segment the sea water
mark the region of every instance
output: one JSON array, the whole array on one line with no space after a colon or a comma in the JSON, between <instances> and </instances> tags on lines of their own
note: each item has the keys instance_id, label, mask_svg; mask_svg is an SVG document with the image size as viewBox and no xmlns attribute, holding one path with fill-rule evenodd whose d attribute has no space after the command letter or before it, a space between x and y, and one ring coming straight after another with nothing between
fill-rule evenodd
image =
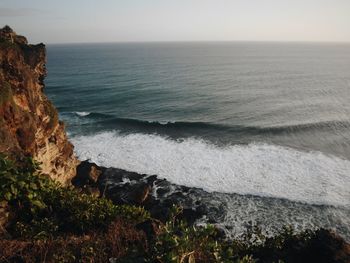
<instances>
[{"instance_id":1,"label":"sea water","mask_svg":"<svg viewBox=\"0 0 350 263\"><path fill-rule=\"evenodd\" d=\"M48 45L48 53L46 91L58 109L61 117L65 121L70 138L80 159L88 159L106 167L114 167L146 174L155 174L176 184L201 188L211 193L216 201L226 203L227 214L221 223L237 233L244 222L251 221L273 231L288 223L298 229L325 227L333 229L346 238L350 239L350 44L322 43L198 42L194 43L129 43Z\"/></svg>"}]
</instances>

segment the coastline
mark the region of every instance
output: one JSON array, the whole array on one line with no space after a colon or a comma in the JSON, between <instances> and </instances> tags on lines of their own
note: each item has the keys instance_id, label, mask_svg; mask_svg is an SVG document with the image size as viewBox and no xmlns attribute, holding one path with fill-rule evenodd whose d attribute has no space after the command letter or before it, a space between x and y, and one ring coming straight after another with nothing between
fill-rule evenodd
<instances>
[{"instance_id":1,"label":"coastline","mask_svg":"<svg viewBox=\"0 0 350 263\"><path fill-rule=\"evenodd\" d=\"M0 218L1 227L0 248L0 261L11 262L35 262L39 260L45 262L75 262L79 261L100 262L123 260L127 262L231 262L253 263L257 261L270 262L282 259L288 262L310 262L310 260L344 262L350 257L350 245L337 235L325 229L296 233L288 228L272 237L263 235L259 229L248 229L242 236L243 241L227 235L225 230L214 226L219 218L225 217L225 210L218 201L211 203L205 201L213 199L211 194L199 188L194 188L173 184L154 175L139 174L115 168L105 168L85 161L80 162L74 154L72 145L67 138L63 122L59 121L57 111L43 93L44 86L46 53L44 45L29 45L24 37L17 35L10 27L4 27L0 32L1 91L0 110L1 153ZM206 221L204 225L196 224L205 217ZM75 188L70 186L71 180Z\"/></svg>"}]
</instances>

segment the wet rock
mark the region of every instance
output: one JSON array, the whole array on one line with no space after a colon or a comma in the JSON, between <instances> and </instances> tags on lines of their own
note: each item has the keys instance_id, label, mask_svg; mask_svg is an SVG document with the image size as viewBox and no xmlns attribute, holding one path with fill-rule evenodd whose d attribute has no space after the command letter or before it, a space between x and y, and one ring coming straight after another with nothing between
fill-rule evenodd
<instances>
[{"instance_id":1,"label":"wet rock","mask_svg":"<svg viewBox=\"0 0 350 263\"><path fill-rule=\"evenodd\" d=\"M72 179L72 184L77 187L82 187L86 185L95 185L97 182L99 177L102 173L104 168L102 168L93 163L91 163L87 161L82 161L77 167L77 172L76 176Z\"/></svg>"},{"instance_id":2,"label":"wet rock","mask_svg":"<svg viewBox=\"0 0 350 263\"><path fill-rule=\"evenodd\" d=\"M189 208L185 208L179 218L182 220L185 220L189 225L193 225L197 219L201 218L203 215L196 210L198 209Z\"/></svg>"},{"instance_id":3,"label":"wet rock","mask_svg":"<svg viewBox=\"0 0 350 263\"><path fill-rule=\"evenodd\" d=\"M163 197L167 192L168 194L168 189L163 188L159 188L156 190L156 194L160 197Z\"/></svg>"},{"instance_id":4,"label":"wet rock","mask_svg":"<svg viewBox=\"0 0 350 263\"><path fill-rule=\"evenodd\" d=\"M111 199L114 203L119 204L142 205L149 200L152 188L154 178L149 178L148 176L113 168L104 169L102 174L98 180L98 186L101 193Z\"/></svg>"},{"instance_id":5,"label":"wet rock","mask_svg":"<svg viewBox=\"0 0 350 263\"><path fill-rule=\"evenodd\" d=\"M150 185L146 184L141 184L137 186L130 192L129 197L130 202L136 204L142 205L147 199L149 196L150 192L152 188Z\"/></svg>"},{"instance_id":6,"label":"wet rock","mask_svg":"<svg viewBox=\"0 0 350 263\"><path fill-rule=\"evenodd\" d=\"M150 213L152 217L164 222L168 220L173 206L179 206L183 207L183 213L178 218L184 220L189 224L193 224L197 221L205 216L211 219L218 215L225 216L225 209L221 209L216 203L211 207L209 202L207 207L199 199L204 196L210 199L210 194L200 189L176 185L169 182L154 175L147 175L134 173L119 169L109 168L104 170L98 180L98 185L101 193L112 200L116 204L140 205L145 207Z\"/></svg>"},{"instance_id":7,"label":"wet rock","mask_svg":"<svg viewBox=\"0 0 350 263\"><path fill-rule=\"evenodd\" d=\"M76 187L80 189L84 192L96 196L100 196L100 192L97 183L99 176L104 172L105 168L97 166L96 164L88 162L89 161L82 161L77 167L77 172L76 176L72 179L72 184Z\"/></svg>"}]
</instances>

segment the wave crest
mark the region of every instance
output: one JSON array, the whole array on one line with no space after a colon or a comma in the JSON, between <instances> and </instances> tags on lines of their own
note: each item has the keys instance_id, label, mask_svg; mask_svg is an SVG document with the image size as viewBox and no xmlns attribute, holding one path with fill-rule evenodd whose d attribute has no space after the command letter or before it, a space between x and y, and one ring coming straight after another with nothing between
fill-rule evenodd
<instances>
[{"instance_id":1,"label":"wave crest","mask_svg":"<svg viewBox=\"0 0 350 263\"><path fill-rule=\"evenodd\" d=\"M164 132L189 132L195 134L215 134L216 132L230 134L245 134L251 135L272 134L276 135L280 134L289 133L304 132L316 130L341 130L350 128L350 123L346 121L325 121L313 123L303 123L287 125L266 127L256 126L235 125L231 125L203 122L194 122L172 121L167 120L161 121L153 121L125 118L119 118L106 114L91 112L73 112L81 118L92 120L95 123L101 124L107 127L113 127L117 129L122 129L124 128L133 130L139 132L152 132L161 134Z\"/></svg>"},{"instance_id":2,"label":"wave crest","mask_svg":"<svg viewBox=\"0 0 350 263\"><path fill-rule=\"evenodd\" d=\"M83 117L87 116L91 114L90 112L74 112L75 114L81 117Z\"/></svg>"}]
</instances>

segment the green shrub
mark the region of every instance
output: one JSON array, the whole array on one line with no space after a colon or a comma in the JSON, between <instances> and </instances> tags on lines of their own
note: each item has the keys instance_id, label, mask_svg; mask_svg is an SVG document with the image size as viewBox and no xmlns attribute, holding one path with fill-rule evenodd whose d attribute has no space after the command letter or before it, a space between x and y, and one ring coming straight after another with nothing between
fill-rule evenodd
<instances>
[{"instance_id":1,"label":"green shrub","mask_svg":"<svg viewBox=\"0 0 350 263\"><path fill-rule=\"evenodd\" d=\"M61 231L82 233L91 229L100 228L108 226L117 215L117 210L115 205L113 205L111 201L101 198L101 199L88 195L79 193L75 190L71 188L54 187L45 189L43 194L46 206L47 206L46 216L58 218Z\"/></svg>"},{"instance_id":2,"label":"green shrub","mask_svg":"<svg viewBox=\"0 0 350 263\"><path fill-rule=\"evenodd\" d=\"M0 201L6 201L12 210L16 211L16 216L20 219L24 219L29 220L33 218L33 216L43 210L46 206L43 194L43 189L52 185L49 180L39 173L39 166L33 159L29 158L22 161L21 165L17 165L11 160L4 156L0 156Z\"/></svg>"},{"instance_id":3,"label":"green shrub","mask_svg":"<svg viewBox=\"0 0 350 263\"><path fill-rule=\"evenodd\" d=\"M99 198L89 195L80 193L72 187L63 187L40 173L39 164L30 158L22 160L18 164L3 156L0 156L0 201L6 200L14 218L8 230L17 237L32 237L41 238L68 232L73 233L80 234L99 229L106 229L112 221L119 217L137 223L144 221L150 218L149 213L142 208L127 206L116 206L111 201L104 198Z\"/></svg>"},{"instance_id":4,"label":"green shrub","mask_svg":"<svg viewBox=\"0 0 350 263\"><path fill-rule=\"evenodd\" d=\"M150 258L150 262L186 262L190 263L199 262L224 262L251 263L255 262L251 256L245 256L240 257L237 255L229 254L227 250L230 247L226 246L225 247L226 241L219 237L217 228L211 225L203 227L188 226L185 222L176 219L182 211L182 209L178 207L173 207L169 221L161 227L161 232L156 238L155 242L151 247Z\"/></svg>"}]
</instances>

